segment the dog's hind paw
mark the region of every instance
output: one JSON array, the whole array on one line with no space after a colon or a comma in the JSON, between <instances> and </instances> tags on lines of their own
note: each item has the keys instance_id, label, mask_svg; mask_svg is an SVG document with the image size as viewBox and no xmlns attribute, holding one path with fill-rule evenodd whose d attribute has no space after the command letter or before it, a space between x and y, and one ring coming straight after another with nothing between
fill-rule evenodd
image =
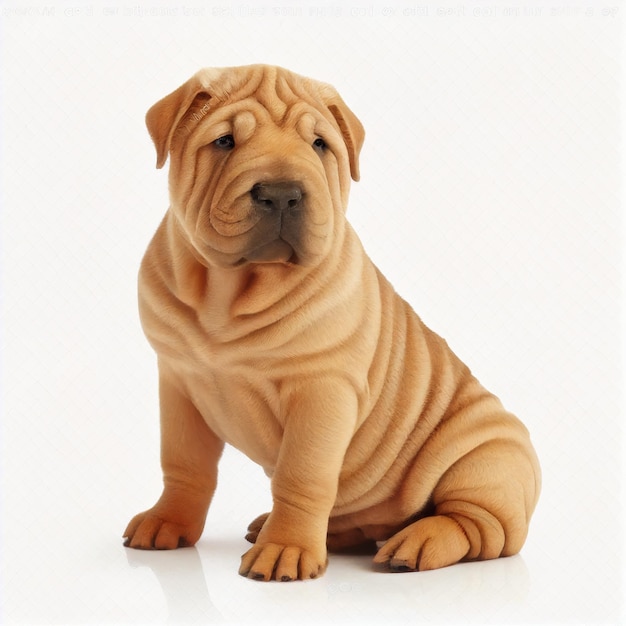
<instances>
[{"instance_id":1,"label":"dog's hind paw","mask_svg":"<svg viewBox=\"0 0 626 626\"><path fill-rule=\"evenodd\" d=\"M248 525L247 529L248 531L245 537L245 539L251 543L255 543L260 532L265 522L269 516L269 513L264 513L256 518Z\"/></svg>"},{"instance_id":2,"label":"dog's hind paw","mask_svg":"<svg viewBox=\"0 0 626 626\"><path fill-rule=\"evenodd\" d=\"M388 567L391 572L400 572L430 570L447 566L458 562L465 557L471 547L468 539L460 525L452 519L445 516L434 516L424 518L406 527L390 538L380 549L374 558L374 564Z\"/></svg>"}]
</instances>

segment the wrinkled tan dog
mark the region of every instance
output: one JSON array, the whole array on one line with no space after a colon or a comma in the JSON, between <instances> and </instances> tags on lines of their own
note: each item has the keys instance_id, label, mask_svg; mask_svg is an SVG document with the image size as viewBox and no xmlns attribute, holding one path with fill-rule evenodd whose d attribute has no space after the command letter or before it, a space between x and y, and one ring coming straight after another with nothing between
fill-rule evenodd
<instances>
[{"instance_id":1,"label":"wrinkled tan dog","mask_svg":"<svg viewBox=\"0 0 626 626\"><path fill-rule=\"evenodd\" d=\"M327 549L341 549L384 541L374 560L394 571L429 570L465 560L488 559L515 554L522 548L539 491L540 471L526 428L481 386L440 337L429 330L372 264L345 218L351 176L358 181L358 156L365 135L361 125L333 88L272 66L203 70L148 111L147 125L157 150L157 167L163 167L169 152L171 204L145 255L139 276L140 312L145 332L158 355L164 490L155 507L134 517L125 531L126 545L136 548L170 549L194 544L200 538L217 479L217 464L226 441L260 464L271 478L273 510L250 524L248 539L257 543L243 556L239 573L254 579L286 581L319 577L327 565Z\"/></svg>"}]
</instances>

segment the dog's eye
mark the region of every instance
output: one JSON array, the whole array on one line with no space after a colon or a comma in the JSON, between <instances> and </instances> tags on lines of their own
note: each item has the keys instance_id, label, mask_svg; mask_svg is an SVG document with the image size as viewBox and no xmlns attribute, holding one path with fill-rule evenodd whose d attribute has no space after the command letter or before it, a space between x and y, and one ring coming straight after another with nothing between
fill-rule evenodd
<instances>
[{"instance_id":1,"label":"dog's eye","mask_svg":"<svg viewBox=\"0 0 626 626\"><path fill-rule=\"evenodd\" d=\"M317 150L319 151L323 151L325 150L327 146L325 141L321 138L317 138L313 143L313 147Z\"/></svg>"},{"instance_id":2,"label":"dog's eye","mask_svg":"<svg viewBox=\"0 0 626 626\"><path fill-rule=\"evenodd\" d=\"M220 137L213 142L215 146L223 150L230 150L234 148L235 144L234 137L231 135L227 135Z\"/></svg>"}]
</instances>

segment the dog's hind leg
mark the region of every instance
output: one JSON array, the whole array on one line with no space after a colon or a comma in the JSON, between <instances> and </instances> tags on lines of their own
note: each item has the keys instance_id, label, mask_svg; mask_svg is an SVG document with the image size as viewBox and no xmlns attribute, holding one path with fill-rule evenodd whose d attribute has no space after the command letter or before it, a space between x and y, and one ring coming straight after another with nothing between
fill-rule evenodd
<instances>
[{"instance_id":1,"label":"dog's hind leg","mask_svg":"<svg viewBox=\"0 0 626 626\"><path fill-rule=\"evenodd\" d=\"M375 563L387 566L393 571L429 570L444 567L462 561L491 559L515 554L521 549L527 534L529 521L538 496L539 486L539 467L531 447L521 446L518 440L486 442L465 455L444 473L433 493L434 515L423 518L409 525L390 538L381 548L374 559Z\"/></svg>"}]
</instances>

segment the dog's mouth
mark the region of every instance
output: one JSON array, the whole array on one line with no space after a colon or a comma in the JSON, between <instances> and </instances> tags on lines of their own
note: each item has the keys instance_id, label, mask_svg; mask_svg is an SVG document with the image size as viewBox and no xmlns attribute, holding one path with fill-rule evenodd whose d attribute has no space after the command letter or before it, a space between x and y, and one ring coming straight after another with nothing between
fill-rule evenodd
<instances>
[{"instance_id":1,"label":"dog's mouth","mask_svg":"<svg viewBox=\"0 0 626 626\"><path fill-rule=\"evenodd\" d=\"M289 243L282 239L278 238L268 243L262 245L245 254L236 264L241 265L245 263L270 263L297 264L298 260L294 249Z\"/></svg>"}]
</instances>

